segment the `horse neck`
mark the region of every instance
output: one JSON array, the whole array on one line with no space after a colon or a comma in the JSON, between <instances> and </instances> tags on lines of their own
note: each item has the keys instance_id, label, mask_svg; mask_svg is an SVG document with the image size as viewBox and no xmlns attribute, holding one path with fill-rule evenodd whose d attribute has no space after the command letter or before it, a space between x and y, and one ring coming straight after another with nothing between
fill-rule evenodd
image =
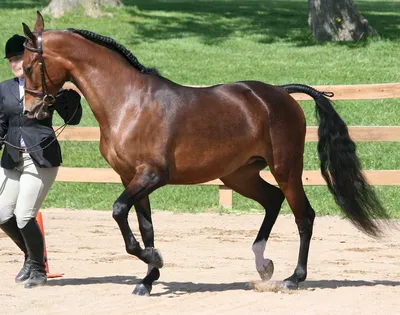
<instances>
[{"instance_id":1,"label":"horse neck","mask_svg":"<svg viewBox=\"0 0 400 315\"><path fill-rule=\"evenodd\" d=\"M73 65L70 75L75 85L79 88L92 110L101 128L112 125L121 119L121 113L128 104L128 101L133 98L137 99L149 79L150 75L145 75L141 73L127 62L124 58L117 53L108 49L99 49L97 45L89 43L91 50L85 47L85 53L79 53L80 49L73 50L75 55L70 60ZM135 108L130 108L131 112Z\"/></svg>"}]
</instances>

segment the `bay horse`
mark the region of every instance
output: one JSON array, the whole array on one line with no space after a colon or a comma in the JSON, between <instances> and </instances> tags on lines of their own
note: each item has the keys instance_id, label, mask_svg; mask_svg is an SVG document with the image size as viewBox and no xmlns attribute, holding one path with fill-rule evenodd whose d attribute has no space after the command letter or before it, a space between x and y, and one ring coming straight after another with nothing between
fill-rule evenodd
<instances>
[{"instance_id":1,"label":"bay horse","mask_svg":"<svg viewBox=\"0 0 400 315\"><path fill-rule=\"evenodd\" d=\"M306 279L308 255L315 214L304 191L302 182L303 158L306 129L305 115L290 93L306 93L315 100L319 127L318 150L322 174L336 202L344 213L359 229L373 236L379 236L382 228L376 218L388 218L387 213L362 173L355 146L349 135L346 125L328 99L329 93L318 91L306 85L294 84L275 86L256 81L244 81L201 88L182 86L163 77L154 69L143 66L133 54L114 40L85 30L72 29L44 31L44 20L38 11L33 32L23 23L26 39L23 65L25 73L25 95L24 114L30 118L42 119L46 117L57 93L66 81L72 81L84 95L99 124L101 133L100 150L103 157L120 176L125 188L113 205L112 215L119 227L123 237L127 253L136 256L148 265L147 274L132 292L137 295L149 295L154 281L159 278L163 260L160 253L154 246L154 233L150 207L149 196L154 190L168 184L196 184L219 178L228 187L246 197L255 200L265 208L265 216L252 246L256 268L262 280L269 280L273 273L273 261L264 257L266 244L285 197L294 215L300 238L298 261L294 273L282 282L285 288L296 289L299 283ZM137 241L128 224L128 214L133 205L135 209L144 248ZM259 172L268 166L279 187L267 183L261 178Z\"/></svg>"}]
</instances>

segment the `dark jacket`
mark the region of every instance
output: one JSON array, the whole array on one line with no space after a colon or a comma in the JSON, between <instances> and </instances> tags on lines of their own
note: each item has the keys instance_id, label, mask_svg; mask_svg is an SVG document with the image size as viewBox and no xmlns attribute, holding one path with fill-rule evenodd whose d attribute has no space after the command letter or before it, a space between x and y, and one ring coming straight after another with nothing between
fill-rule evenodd
<instances>
[{"instance_id":1,"label":"dark jacket","mask_svg":"<svg viewBox=\"0 0 400 315\"><path fill-rule=\"evenodd\" d=\"M52 120L54 109L58 112L65 122L71 125L75 125L79 123L82 115L82 108L80 102L80 95L76 92L72 90L64 90L56 99L54 106L50 107L50 116L44 120L30 119L26 118L23 114L23 102L19 95L19 87L18 80L15 78L0 83L0 136L13 145L20 147L20 136L21 134L30 155L34 162L39 167L55 167L60 166L62 160L60 147L52 127ZM8 169L13 169L19 161L20 157L20 153L18 149L6 144L4 148L1 160L1 167Z\"/></svg>"}]
</instances>

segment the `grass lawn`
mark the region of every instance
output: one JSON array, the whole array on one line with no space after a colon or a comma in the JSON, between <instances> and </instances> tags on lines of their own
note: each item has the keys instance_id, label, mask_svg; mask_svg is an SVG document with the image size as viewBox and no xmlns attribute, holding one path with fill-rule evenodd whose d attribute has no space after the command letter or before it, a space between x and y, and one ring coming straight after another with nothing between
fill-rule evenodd
<instances>
[{"instance_id":1,"label":"grass lawn","mask_svg":"<svg viewBox=\"0 0 400 315\"><path fill-rule=\"evenodd\" d=\"M224 0L203 1L141 0L124 0L125 7L117 9L106 9L114 18L93 19L83 16L79 10L55 21L45 16L45 28L63 29L69 27L90 30L103 35L112 37L131 50L143 65L157 67L163 76L182 84L200 85L251 79L275 84L300 83L312 85L335 84L355 84L399 82L400 60L397 55L400 50L400 1L356 1L358 8L380 35L381 39L370 39L354 43L314 44L307 24L308 8L306 0L277 0L273 1L251 0L244 1ZM117 184L55 183L43 207L56 207L110 209L114 201L122 190L122 186ZM152 194L151 199L153 208L180 211L219 211L217 187L182 186L167 186ZM349 125L400 125L400 99L336 102L335 108ZM0 24L2 28L0 35L0 46L4 47L6 40L15 33L22 33L22 21L33 27L36 9L43 10L48 0L2 0L0 4ZM365 169L400 169L400 143L358 143L359 153ZM63 142L64 166L81 167L108 167L99 152L97 143ZM337 214L337 208L325 187L306 187L307 193L318 214ZM393 217L400 217L400 187L377 187L378 192ZM305 155L305 169L318 169L318 164L315 143L307 143ZM261 211L259 206L235 194L233 211ZM316 125L313 101L300 102L306 113L309 125ZM86 103L81 126L98 126ZM0 80L9 79L10 75L5 61L0 63ZM60 120L56 119L54 124L60 124ZM286 204L283 211L289 211Z\"/></svg>"}]
</instances>

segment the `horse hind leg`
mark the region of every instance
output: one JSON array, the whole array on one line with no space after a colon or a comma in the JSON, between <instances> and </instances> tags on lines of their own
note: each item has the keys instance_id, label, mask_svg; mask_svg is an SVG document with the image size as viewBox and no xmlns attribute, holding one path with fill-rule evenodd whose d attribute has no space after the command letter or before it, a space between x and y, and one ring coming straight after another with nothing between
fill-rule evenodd
<instances>
[{"instance_id":1,"label":"horse hind leg","mask_svg":"<svg viewBox=\"0 0 400 315\"><path fill-rule=\"evenodd\" d=\"M312 208L305 194L301 178L302 166L299 161L298 168L294 168L287 172L288 176L279 176L275 173L274 175L280 187L283 192L294 215L300 238L300 245L297 265L293 274L284 280L284 287L288 289L297 289L299 283L305 280L307 276L307 266L310 243L313 229L313 225L315 216L315 212Z\"/></svg>"},{"instance_id":2,"label":"horse hind leg","mask_svg":"<svg viewBox=\"0 0 400 315\"><path fill-rule=\"evenodd\" d=\"M231 174L220 179L224 182L224 184L238 193L246 197L256 201L264 207L265 211L265 215L261 226L252 247L255 257L256 270L257 270L262 280L267 281L272 277L274 270L274 266L272 260L264 258L264 254L267 242L273 226L275 223L282 204L284 200L284 196L280 189L264 181L259 174L259 171L265 167L266 163L263 161L258 161L249 165L243 166Z\"/></svg>"}]
</instances>

